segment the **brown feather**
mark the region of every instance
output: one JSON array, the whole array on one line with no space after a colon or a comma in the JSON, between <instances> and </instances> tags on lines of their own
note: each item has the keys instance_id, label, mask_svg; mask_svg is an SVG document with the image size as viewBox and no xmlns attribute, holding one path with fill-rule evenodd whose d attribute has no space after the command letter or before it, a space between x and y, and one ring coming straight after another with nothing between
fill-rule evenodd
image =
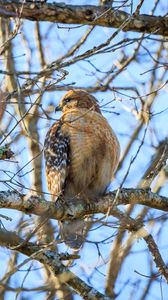
<instances>
[{"instance_id":1,"label":"brown feather","mask_svg":"<svg viewBox=\"0 0 168 300\"><path fill-rule=\"evenodd\" d=\"M113 177L118 164L120 152L120 148L118 140L115 134L105 118L102 115L97 101L94 97L82 90L70 90L63 98L60 103L63 113L61 119L52 126L47 135L45 143L46 159L46 173L48 184L48 188L52 195L56 195L54 199L62 192L66 199L77 196L84 197L93 201L98 196L103 194L110 183ZM79 240L83 240L79 233L79 221L72 228L74 232L69 238L68 245L73 246L73 238L76 239L76 245L79 246ZM63 232L63 236L67 239L70 230ZM68 228L67 224L61 228ZM81 235L84 228L81 228ZM74 229L76 225L76 233Z\"/></svg>"}]
</instances>

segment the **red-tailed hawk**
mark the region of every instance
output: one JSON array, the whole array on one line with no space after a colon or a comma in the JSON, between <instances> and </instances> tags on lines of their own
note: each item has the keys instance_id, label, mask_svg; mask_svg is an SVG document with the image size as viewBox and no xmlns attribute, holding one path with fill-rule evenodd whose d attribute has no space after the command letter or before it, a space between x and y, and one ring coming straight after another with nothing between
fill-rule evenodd
<instances>
[{"instance_id":1,"label":"red-tailed hawk","mask_svg":"<svg viewBox=\"0 0 168 300\"><path fill-rule=\"evenodd\" d=\"M80 197L90 201L95 201L96 197L103 195L111 181L118 164L120 152L120 147L116 136L106 119L102 116L99 105L95 97L82 90L69 90L62 99L57 109L62 110L62 117L52 125L46 136L44 149L46 164L46 173L48 188L55 202L61 193L64 197L65 201L73 197L78 198ZM79 248L83 241L84 237L84 220L73 220L62 223L61 228L61 235L67 245L74 249Z\"/></svg>"}]
</instances>

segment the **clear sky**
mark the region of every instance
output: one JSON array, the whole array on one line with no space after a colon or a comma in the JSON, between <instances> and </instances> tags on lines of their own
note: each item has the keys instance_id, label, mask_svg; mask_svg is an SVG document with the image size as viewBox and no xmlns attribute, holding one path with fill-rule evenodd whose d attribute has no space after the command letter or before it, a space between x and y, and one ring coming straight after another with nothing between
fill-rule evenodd
<instances>
[{"instance_id":1,"label":"clear sky","mask_svg":"<svg viewBox=\"0 0 168 300\"><path fill-rule=\"evenodd\" d=\"M129 174L124 184L125 187L136 187L142 175L146 169L154 152L154 148L160 141L166 137L168 132L167 127L168 119L167 88L166 86L159 93L151 111L155 114L150 123L143 146L130 170ZM111 241L115 239L116 229L112 226L90 231L88 241L101 241L111 234L112 238L109 243L100 246L101 257L94 243L87 242L81 253L81 259L75 263L72 269L86 281L90 278L90 284L102 292L106 278L107 264L110 249L112 245ZM95 95L103 107L105 116L116 133L120 141L122 154L138 123L131 111L136 106L130 97L136 94L130 90L123 90L123 95L108 91L95 93ZM119 295L118 300L131 300L130 291L136 285L140 296L148 280L139 274L149 275L151 259L143 240L135 240L131 253L126 260L119 276L116 291L123 286L123 292ZM105 73L114 62L114 73L118 70L118 58L122 53L122 48L113 52L99 54L65 68L70 73L61 84L71 84L75 87L91 87L97 80L100 84ZM50 63L61 56L85 33L87 26L73 28L74 26L52 24L44 22L40 24L46 61ZM112 87L136 87L141 95L146 95L149 91L150 72L140 75L145 71L150 70L153 65L153 60L142 47L136 62L131 63L128 68L113 80ZM40 67L38 60L37 46L34 33L34 22L24 21L21 33L13 40L16 67L18 71L28 70L28 61L31 66L30 71L38 71ZM3 183L9 176L10 172L16 173L19 169L25 166L16 178L27 188L31 187L31 163L27 164L30 160L28 149L27 139L23 137L18 142L12 143L11 147L15 154L14 162L1 162L0 175L1 179L0 190L6 190L10 187ZM34 261L27 264L18 272L12 276L10 286L19 287L30 267L32 271L25 277L24 286L32 288L43 284L43 272L42 265ZM116 29L96 27L89 37L87 41L74 56L78 55L104 42ZM165 262L168 262L167 247L167 221L155 223L155 226L147 225L158 243ZM12 221L1 220L7 230L15 230L21 217L28 224L23 231L23 235L31 230L34 219L30 216L24 216L20 213L2 208L1 213L11 217ZM135 155L142 140L143 132L134 144L121 171L117 175L110 187L111 191L119 186L129 166L131 160ZM159 277L153 284L153 288L146 300L167 300L168 288L163 279ZM59 115L55 115L54 108L65 91L45 92L42 102L43 110L52 105L53 111L50 115L53 119L57 119ZM54 121L41 118L38 124L41 145L42 149L46 131ZM11 254L9 250L0 248L0 277L6 270L6 264ZM168 5L162 0L156 11L155 15L165 15ZM143 44L153 54L158 46L157 42L146 40ZM154 1L145 1L140 13L149 14ZM33 299L40 300L44 299L42 294L35 292L25 292L25 296ZM5 127L14 109L12 105L8 105L3 127ZM136 42L126 47L125 53L128 57L132 54L136 46ZM20 130L17 126L14 132L6 140L8 144L16 137ZM148 216L154 218L161 216L163 212L151 210ZM112 41L111 46L124 38L126 34L122 32ZM88 4L88 1L66 1L66 3L79 5ZM14 293L8 292L5 300L12 300L16 299ZM130 32L126 37L137 38L141 34ZM168 192L168 187L167 184L160 192L165 196ZM16 121L13 117L9 125L8 132L13 127ZM46 182L43 169L43 183L44 191L47 192ZM162 70L158 69L157 77L158 81L162 74ZM18 259L17 264L26 258L21 254ZM133 214L137 215L142 208L138 206ZM89 4L97 5L98 1L90 0ZM4 62L0 61L1 70L5 69ZM30 96L28 100L34 101L37 96ZM133 8L140 1L133 0ZM60 246L60 251L67 250L64 246ZM19 192L27 192L27 190L18 188ZM167 54L161 58L167 62ZM104 106L108 101L112 101L110 105ZM17 299L23 299L21 293ZM160 293L162 286L163 299ZM75 300L82 299L77 295ZM55 73L57 79L60 73ZM3 85L3 75L0 78ZM158 234L162 228L162 235ZM139 100L136 105L140 106ZM29 52L26 50L28 44ZM21 85L23 80L19 79ZM116 107L111 110L111 106ZM102 217L97 214L97 218ZM110 222L114 222L113 217ZM125 9L129 11L130 7ZM166 76L164 82L168 79Z\"/></svg>"}]
</instances>

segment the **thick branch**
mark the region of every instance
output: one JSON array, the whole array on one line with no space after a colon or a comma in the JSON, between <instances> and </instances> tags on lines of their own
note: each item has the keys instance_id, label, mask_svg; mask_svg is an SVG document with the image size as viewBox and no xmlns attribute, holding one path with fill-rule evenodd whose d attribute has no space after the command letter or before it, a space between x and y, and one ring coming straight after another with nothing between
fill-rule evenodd
<instances>
[{"instance_id":1,"label":"thick branch","mask_svg":"<svg viewBox=\"0 0 168 300\"><path fill-rule=\"evenodd\" d=\"M4 246L18 251L34 258L47 265L50 267L55 276L60 276L60 280L69 285L78 293L83 296L83 299L105 299L103 296L86 284L65 267L60 261L60 256L52 251L42 249L39 252L39 246L21 239L16 234L0 229L0 246ZM164 262L156 244L152 236L148 233L139 220L135 220L130 217L116 208L109 209L112 204L108 201L109 206L106 208L106 212L110 213L117 217L121 222L121 226L130 231L136 232L137 238L143 238L147 244L159 271L165 278L168 283L168 270ZM49 202L48 205L52 208L46 210L47 206L47 202L45 200L41 200L33 196L26 202L28 203L27 210L29 207L29 212L40 212L40 206L42 204L41 211L49 216L61 218L60 209L60 201L56 202L54 215L54 204ZM77 210L79 209L81 217L83 210L83 215L88 212L86 207L90 206L91 212L96 205L82 203L82 200L79 200L79 203L72 203L64 205L62 204L63 208L62 212L65 212L64 218L72 217L71 213L75 214L72 216L79 217ZM2 199L2 204L8 201L8 206L3 207L16 208L24 208L21 210L26 211L26 207L23 198L14 192L6 192L6 198ZM129 193L131 199L133 199L133 191L127 190L125 189L123 193L127 199ZM102 199L99 200L99 212L104 212L105 206L101 203ZM166 202L166 198L162 197L157 199L157 195L150 192L155 198L155 202L162 200ZM105 203L107 197L110 201L112 193L104 197ZM15 201L15 205L13 205L9 198L13 194L13 201ZM138 194L142 199L143 190L139 190ZM120 194L119 202L121 203L122 196ZM149 194L149 191L145 192Z\"/></svg>"},{"instance_id":2,"label":"thick branch","mask_svg":"<svg viewBox=\"0 0 168 300\"><path fill-rule=\"evenodd\" d=\"M56 203L50 202L43 199L37 196L32 196L27 199L25 195L22 195L14 191L0 191L0 208L6 208L15 209L23 212L27 214L46 215L51 218L59 220L77 218L87 215L98 213L107 213L117 217L118 215L117 211L113 206L113 202L116 197L116 191L107 194L103 197L89 203L89 202L82 199L77 198L69 201L64 206L64 200L59 199ZM135 204L146 205L146 206L164 211L168 211L168 198L151 192L149 189L122 189L118 195L116 204Z\"/></svg>"},{"instance_id":3,"label":"thick branch","mask_svg":"<svg viewBox=\"0 0 168 300\"><path fill-rule=\"evenodd\" d=\"M80 295L81 295L83 299L93 300L100 299L108 300L109 298L100 293L90 286L88 285L73 273L66 267L65 267L61 261L63 260L60 254L56 253L53 251L43 249L39 246L29 242L24 243L24 240L17 236L15 233L0 229L0 246L6 247L12 250L16 250L28 256L31 256L32 259L35 259L44 264L48 266L56 277L59 277L60 281L66 284L72 288Z\"/></svg>"},{"instance_id":4,"label":"thick branch","mask_svg":"<svg viewBox=\"0 0 168 300\"><path fill-rule=\"evenodd\" d=\"M84 6L71 5L67 5L63 3L30 3L20 3L23 1L9 0L0 0L0 17L8 18L11 17L15 18L19 17L33 21L45 21L62 23L67 24L99 25L99 26L119 28L126 20L130 20L127 24L123 29L125 31L133 31L145 33L152 33L161 35L166 36L168 35L168 20L166 17L145 15L131 15L127 13L120 10L114 10L111 8L100 6L82 5Z\"/></svg>"}]
</instances>

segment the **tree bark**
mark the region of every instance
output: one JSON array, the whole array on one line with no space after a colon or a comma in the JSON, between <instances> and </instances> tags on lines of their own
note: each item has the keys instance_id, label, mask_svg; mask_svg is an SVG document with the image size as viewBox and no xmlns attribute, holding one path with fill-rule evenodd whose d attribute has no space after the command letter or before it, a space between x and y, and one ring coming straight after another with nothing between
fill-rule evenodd
<instances>
[{"instance_id":1,"label":"tree bark","mask_svg":"<svg viewBox=\"0 0 168 300\"><path fill-rule=\"evenodd\" d=\"M27 19L33 21L46 21L67 24L95 25L106 27L119 28L122 26L123 31L132 31L144 33L151 33L151 34L167 36L168 34L168 18L161 16L157 16L133 14L131 15L121 10L117 10L110 7L87 5L79 6L81 5L67 5L64 3L46 3L32 2L22 3L22 1L10 0L0 0L0 17L9 18L9 17ZM123 22L125 25L123 26Z\"/></svg>"},{"instance_id":2,"label":"tree bark","mask_svg":"<svg viewBox=\"0 0 168 300\"><path fill-rule=\"evenodd\" d=\"M62 199L57 199L56 203L48 201L38 196L30 196L27 200L25 195L22 195L14 191L0 191L0 208L6 208L15 209L23 212L27 214L34 214L40 216L46 216L53 219L62 220L66 220L75 218L79 218L84 216L96 213L102 213L115 216L119 216L116 210L116 205L138 204L146 206L164 211L168 211L168 198L160 195L156 193L152 193L149 189L128 189L124 188L120 190L116 200L116 191L111 192L103 197L89 203L82 199L70 199L66 205L62 205ZM115 206L112 204L115 200Z\"/></svg>"}]
</instances>

